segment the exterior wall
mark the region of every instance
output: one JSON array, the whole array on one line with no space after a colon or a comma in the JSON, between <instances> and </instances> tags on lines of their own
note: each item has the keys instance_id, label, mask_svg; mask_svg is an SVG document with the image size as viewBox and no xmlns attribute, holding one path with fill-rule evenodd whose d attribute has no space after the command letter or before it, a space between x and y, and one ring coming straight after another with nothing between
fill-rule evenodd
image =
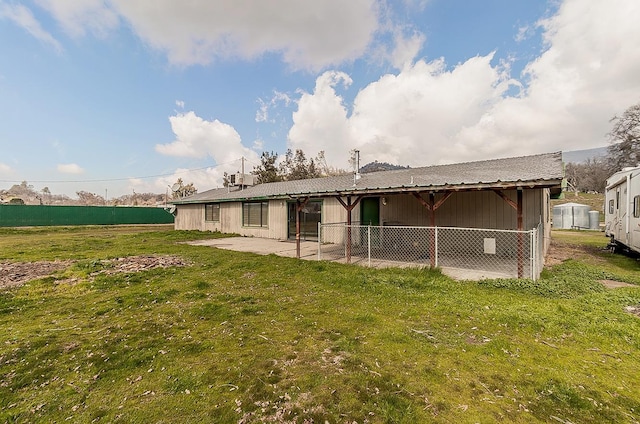
<instances>
[{"instance_id":1,"label":"exterior wall","mask_svg":"<svg viewBox=\"0 0 640 424\"><path fill-rule=\"evenodd\" d=\"M204 220L204 204L189 204L187 205L178 205L174 223L174 228L177 230L196 230L205 231Z\"/></svg>"},{"instance_id":2,"label":"exterior wall","mask_svg":"<svg viewBox=\"0 0 640 424\"><path fill-rule=\"evenodd\" d=\"M286 202L282 200L273 200L269 202L268 227L244 227L242 224L242 202L230 202L220 203L220 221L217 222L205 221L205 208L204 204L190 204L178 205L178 212L175 219L175 230L219 231L225 233L234 233L249 237L257 237L279 239L286 239L287 235L287 215Z\"/></svg>"},{"instance_id":3,"label":"exterior wall","mask_svg":"<svg viewBox=\"0 0 640 424\"><path fill-rule=\"evenodd\" d=\"M336 198L332 197L323 199L322 218L322 223L347 223L347 211L339 202ZM359 203L352 211L352 223L355 224L359 223L360 219L360 207ZM346 198L342 198L346 205L347 202ZM352 202L355 202L355 197L352 197Z\"/></svg>"},{"instance_id":4,"label":"exterior wall","mask_svg":"<svg viewBox=\"0 0 640 424\"><path fill-rule=\"evenodd\" d=\"M220 223L217 223L218 230L224 233L234 233L248 237L256 237L278 239L286 239L287 231L286 202L279 200L269 200L268 223L268 227L251 227L243 226L243 202L226 202L220 204Z\"/></svg>"},{"instance_id":5,"label":"exterior wall","mask_svg":"<svg viewBox=\"0 0 640 424\"><path fill-rule=\"evenodd\" d=\"M455 192L436 210L436 226L447 227L480 228L513 230L517 229L517 213L511 206L493 191L473 191L471 192ZM288 233L287 201L283 200L270 200L269 205L269 216L268 227L242 227L242 202L225 202L220 204L220 222L204 222L204 204L190 205L178 205L178 213L175 220L175 229L182 230L218 231L225 233L235 233L245 236L286 240ZM386 204L380 204L380 225L430 226L430 212L411 194L384 195ZM546 253L550 238L549 189L530 189L523 191L523 223L525 231L534 228L541 222L543 223ZM347 223L347 211L334 197L327 197L322 201L322 223ZM360 203L352 210L352 224L360 223ZM505 195L516 203L517 199L516 190L504 190ZM436 202L442 198L443 194L436 194Z\"/></svg>"},{"instance_id":6,"label":"exterior wall","mask_svg":"<svg viewBox=\"0 0 640 424\"><path fill-rule=\"evenodd\" d=\"M517 211L495 193L491 191L473 191L471 192L455 192L435 211L435 226L446 227L481 228L513 230L517 229ZM380 212L380 220L383 225L430 226L430 212L411 194L383 196L386 200L386 205L381 205ZM534 228L541 222L546 222L548 215L548 201L544 190L540 189L523 190L523 224L525 231ZM516 203L517 197L516 190L504 190L505 195ZM435 197L436 202L443 198L443 194L438 193Z\"/></svg>"}]
</instances>

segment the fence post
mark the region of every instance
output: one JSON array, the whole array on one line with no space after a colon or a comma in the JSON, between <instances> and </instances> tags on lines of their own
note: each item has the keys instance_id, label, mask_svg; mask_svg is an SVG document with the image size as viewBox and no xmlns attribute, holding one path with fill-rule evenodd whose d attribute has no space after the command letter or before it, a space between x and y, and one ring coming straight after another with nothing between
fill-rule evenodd
<instances>
[{"instance_id":1,"label":"fence post","mask_svg":"<svg viewBox=\"0 0 640 424\"><path fill-rule=\"evenodd\" d=\"M538 254L537 237L537 231L534 227L530 233L530 250L531 248L530 257L530 269L531 279L535 281L537 280L538 272L538 263L537 258Z\"/></svg>"},{"instance_id":2,"label":"fence post","mask_svg":"<svg viewBox=\"0 0 640 424\"><path fill-rule=\"evenodd\" d=\"M371 267L371 225L369 225L368 227L367 225L368 233L368 266Z\"/></svg>"},{"instance_id":3,"label":"fence post","mask_svg":"<svg viewBox=\"0 0 640 424\"><path fill-rule=\"evenodd\" d=\"M435 235L435 249L434 253L435 259L435 266L437 269L438 265L438 227L434 227Z\"/></svg>"},{"instance_id":4,"label":"fence post","mask_svg":"<svg viewBox=\"0 0 640 424\"><path fill-rule=\"evenodd\" d=\"M318 248L317 256L317 260L320 261L321 259L321 255L322 235L322 226L321 222L318 222L318 245L317 250Z\"/></svg>"},{"instance_id":5,"label":"fence post","mask_svg":"<svg viewBox=\"0 0 640 424\"><path fill-rule=\"evenodd\" d=\"M347 224L347 234L346 255L346 263L351 263L352 245L352 228L350 224Z\"/></svg>"}]
</instances>

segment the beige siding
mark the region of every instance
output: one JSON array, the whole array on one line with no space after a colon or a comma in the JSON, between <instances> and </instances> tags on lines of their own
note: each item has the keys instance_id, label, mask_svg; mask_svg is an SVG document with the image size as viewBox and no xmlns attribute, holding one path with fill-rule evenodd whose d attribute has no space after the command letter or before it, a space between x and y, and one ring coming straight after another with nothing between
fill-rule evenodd
<instances>
[{"instance_id":1,"label":"beige siding","mask_svg":"<svg viewBox=\"0 0 640 424\"><path fill-rule=\"evenodd\" d=\"M251 227L243 226L242 202L231 202L221 203L220 217L221 221L220 231L224 233L235 233L243 236L268 238L277 239L286 239L287 233L287 217L286 202L279 200L272 200L268 202L269 206L268 217L268 227Z\"/></svg>"},{"instance_id":2,"label":"beige siding","mask_svg":"<svg viewBox=\"0 0 640 424\"><path fill-rule=\"evenodd\" d=\"M204 205L200 204L194 205L179 205L177 208L177 213L175 217L174 226L175 230L197 230L204 231Z\"/></svg>"},{"instance_id":3,"label":"beige siding","mask_svg":"<svg viewBox=\"0 0 640 424\"><path fill-rule=\"evenodd\" d=\"M287 240L288 230L288 217L287 202L283 200L273 200L269 202L269 227L268 238L283 240Z\"/></svg>"},{"instance_id":4,"label":"beige siding","mask_svg":"<svg viewBox=\"0 0 640 424\"><path fill-rule=\"evenodd\" d=\"M470 192L454 192L436 211L436 225L443 227L488 228L495 229L517 229L517 213L512 207L493 191L472 191ZM261 237L283 240L287 238L288 227L287 204L286 200L270 200L269 205L269 216L268 227L243 227L242 222L242 202L229 202L221 203L220 212L220 222L204 222L204 205L179 205L174 227L179 230L220 231L224 233L235 233L245 236ZM384 195L386 205L380 204L380 221L382 225L430 226L430 212L411 194ZM523 199L524 229L528 230L537 226L539 222L543 222L545 231L546 240L548 240L550 226L548 189L523 190ZM322 223L343 223L347 221L347 211L334 197L322 199ZM352 210L352 221L355 225L360 222L360 203ZM518 201L516 190L505 190L504 194L514 202ZM435 197L436 203L445 195L438 193ZM426 193L423 198L428 201Z\"/></svg>"},{"instance_id":5,"label":"beige siding","mask_svg":"<svg viewBox=\"0 0 640 424\"><path fill-rule=\"evenodd\" d=\"M323 199L322 214L322 223L347 223L347 211L337 199L334 197ZM358 204L352 211L352 221L354 224L359 222L360 218L360 205ZM345 204L347 204L347 198L342 198ZM352 199L352 203L355 202L355 195Z\"/></svg>"},{"instance_id":6,"label":"beige siding","mask_svg":"<svg viewBox=\"0 0 640 424\"><path fill-rule=\"evenodd\" d=\"M436 226L449 227L507 229L517 229L517 211L493 191L472 191L470 192L455 192L437 209L435 222ZM380 214L381 222L385 225L430 226L430 213L412 194L397 195L385 196L387 205L381 205ZM545 205L544 190L524 190L523 199L524 229L530 229L536 226L544 217ZM517 197L516 190L504 190L505 195L516 203ZM435 197L436 202L443 198L443 194L438 193ZM423 195L424 200L428 201L428 195Z\"/></svg>"}]
</instances>

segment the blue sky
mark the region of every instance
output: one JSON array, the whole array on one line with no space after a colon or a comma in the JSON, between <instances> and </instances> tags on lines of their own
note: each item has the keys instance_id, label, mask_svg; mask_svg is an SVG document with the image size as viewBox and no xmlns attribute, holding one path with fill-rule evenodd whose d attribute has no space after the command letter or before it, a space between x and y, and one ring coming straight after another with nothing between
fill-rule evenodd
<instances>
[{"instance_id":1,"label":"blue sky","mask_svg":"<svg viewBox=\"0 0 640 424\"><path fill-rule=\"evenodd\" d=\"M326 0L318 3L293 0L254 1L90 0L71 2L62 0L0 1L0 190L26 180L38 190L48 186L52 193L73 196L80 190L113 197L134 191L162 193L180 177L202 191L221 185L223 172L239 171L241 157L246 157L248 169L259 162L260 152L302 148L309 158L324 150L330 166L347 170L350 149L361 150L361 164L376 160L418 166L606 146L611 117L640 101L640 1L565 0L561 1L503 0L468 1L456 0Z\"/></svg>"}]
</instances>

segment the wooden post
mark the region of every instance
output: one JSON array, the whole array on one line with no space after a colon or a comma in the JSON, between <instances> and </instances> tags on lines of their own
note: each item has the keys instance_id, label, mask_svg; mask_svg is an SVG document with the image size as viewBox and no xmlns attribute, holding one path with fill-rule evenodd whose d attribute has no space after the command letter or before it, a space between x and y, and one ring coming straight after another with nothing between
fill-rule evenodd
<instances>
[{"instance_id":1,"label":"wooden post","mask_svg":"<svg viewBox=\"0 0 640 424\"><path fill-rule=\"evenodd\" d=\"M430 265L433 269L436 263L435 256L436 255L435 248L435 231L436 222L435 211L454 193L451 191L446 191L441 199L437 202L435 202L435 193L429 193L429 200L427 203L420 193L414 192L412 194L430 213L430 225L433 229L433 230L429 238L429 247Z\"/></svg>"},{"instance_id":2,"label":"wooden post","mask_svg":"<svg viewBox=\"0 0 640 424\"><path fill-rule=\"evenodd\" d=\"M351 211L352 211L351 196L347 196L347 211L348 209L347 218L347 231L346 260L347 263L351 263L352 245L352 230L351 226L352 222L352 218Z\"/></svg>"},{"instance_id":3,"label":"wooden post","mask_svg":"<svg viewBox=\"0 0 640 424\"><path fill-rule=\"evenodd\" d=\"M429 247L430 267L435 269L435 227L436 223L435 218L435 195L432 191L429 195L430 215L430 225L432 229L430 233L429 242Z\"/></svg>"},{"instance_id":4,"label":"wooden post","mask_svg":"<svg viewBox=\"0 0 640 424\"><path fill-rule=\"evenodd\" d=\"M346 254L346 259L347 263L351 262L352 243L351 240L352 235L351 224L352 221L351 212L364 196L358 196L352 204L351 196L347 194L347 203L344 202L340 196L335 196L335 197L347 211L347 229Z\"/></svg>"},{"instance_id":5,"label":"wooden post","mask_svg":"<svg viewBox=\"0 0 640 424\"><path fill-rule=\"evenodd\" d=\"M517 228L518 232L517 237L517 272L518 278L523 278L524 249L523 247L524 243L523 239L524 235L522 232L524 227L523 226L523 190L519 187L517 190L517 200L515 203L505 195L501 190L495 189L493 191L512 207L516 210L517 216Z\"/></svg>"}]
</instances>

